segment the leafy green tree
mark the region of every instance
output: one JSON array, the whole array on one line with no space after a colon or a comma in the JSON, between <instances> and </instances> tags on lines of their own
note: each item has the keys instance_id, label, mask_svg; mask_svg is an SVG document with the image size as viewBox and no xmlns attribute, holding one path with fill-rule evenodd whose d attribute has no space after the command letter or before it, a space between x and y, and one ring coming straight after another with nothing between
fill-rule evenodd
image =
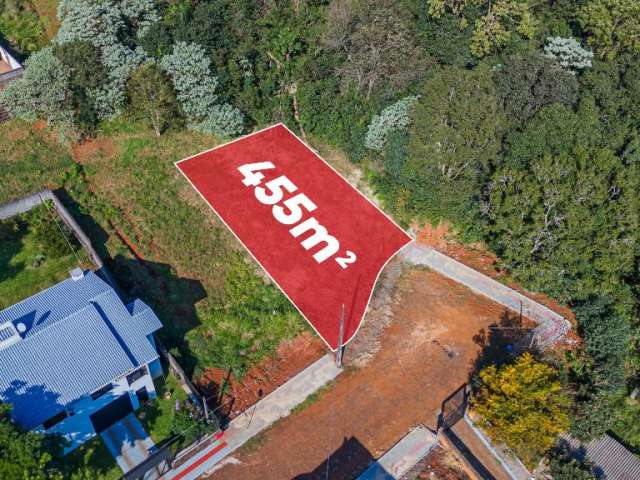
<instances>
[{"instance_id":1,"label":"leafy green tree","mask_svg":"<svg viewBox=\"0 0 640 480\"><path fill-rule=\"evenodd\" d=\"M70 76L67 70L54 54L50 46L32 55L25 63L25 72L22 77L10 83L0 94L0 103L15 117L31 120L42 118L46 120L48 125L56 123L70 122L73 117L71 102Z\"/></svg>"},{"instance_id":2,"label":"leafy green tree","mask_svg":"<svg viewBox=\"0 0 640 480\"><path fill-rule=\"evenodd\" d=\"M633 130L637 130L640 125L640 56L624 54L608 61L596 60L592 68L586 71L580 78L581 86L585 96L592 97L599 110L599 116L603 136L607 139L607 143L612 149L619 150L629 141L629 137L634 135Z\"/></svg>"},{"instance_id":3,"label":"leafy green tree","mask_svg":"<svg viewBox=\"0 0 640 480\"><path fill-rule=\"evenodd\" d=\"M580 25L587 35L589 43L594 47L601 57L610 59L625 51L640 53L640 3L635 0L590 0L578 10L577 19Z\"/></svg>"},{"instance_id":4,"label":"leafy green tree","mask_svg":"<svg viewBox=\"0 0 640 480\"><path fill-rule=\"evenodd\" d=\"M424 15L424 20L419 24L425 50L441 64L462 67L472 67L478 63L478 59L472 54L470 46L473 33L473 22L462 22L460 18L452 13L446 12L436 17Z\"/></svg>"},{"instance_id":5,"label":"leafy green tree","mask_svg":"<svg viewBox=\"0 0 640 480\"><path fill-rule=\"evenodd\" d=\"M11 406L6 404L0 404L0 477L4 480L62 480L62 474L53 466L52 461L61 455L61 441L54 437L47 437L39 433L21 431L14 423L10 417Z\"/></svg>"},{"instance_id":6,"label":"leafy green tree","mask_svg":"<svg viewBox=\"0 0 640 480\"><path fill-rule=\"evenodd\" d=\"M556 371L550 366L535 360L531 354L525 353L516 359L514 363L497 368L493 365L484 368L480 373L482 385L478 394L473 400L472 405L474 412L481 416L481 424L493 438L503 442L515 450L525 463L532 464L550 448L554 445L557 435L567 430L569 426L568 408L570 404L569 398L564 394Z\"/></svg>"},{"instance_id":7,"label":"leafy green tree","mask_svg":"<svg viewBox=\"0 0 640 480\"><path fill-rule=\"evenodd\" d=\"M490 71L482 66L472 71L449 67L440 70L424 84L420 98L414 108L407 162L403 170L403 177L408 180L411 193L406 205L410 212L427 217L434 222L445 217L454 220L459 226L468 227L473 224L473 214L478 212L477 201L482 186L501 148L501 138L506 126L506 119L499 100L495 93Z\"/></svg>"},{"instance_id":8,"label":"leafy green tree","mask_svg":"<svg viewBox=\"0 0 640 480\"><path fill-rule=\"evenodd\" d=\"M495 173L489 189L489 200L485 210L488 218L487 232L490 242L508 268L531 288L547 292L564 302L586 299L593 291L612 292L625 288L621 281L622 276L635 268L635 250L638 244L637 225L637 197L633 192L637 191L639 178L638 165L627 165L609 149L576 145L570 152L546 153L531 162L527 170L504 168Z\"/></svg>"},{"instance_id":9,"label":"leafy green tree","mask_svg":"<svg viewBox=\"0 0 640 480\"><path fill-rule=\"evenodd\" d=\"M90 92L97 90L104 84L107 73L101 61L100 50L88 41L74 41L53 46L55 55L64 65L70 73L70 85L76 125L83 131L93 131L98 123L98 116L94 100Z\"/></svg>"},{"instance_id":10,"label":"leafy green tree","mask_svg":"<svg viewBox=\"0 0 640 480\"><path fill-rule=\"evenodd\" d=\"M551 450L549 457L549 470L554 480L598 480L592 472L592 465L587 462L582 462L574 458L568 446L561 442Z\"/></svg>"},{"instance_id":11,"label":"leafy green tree","mask_svg":"<svg viewBox=\"0 0 640 480\"><path fill-rule=\"evenodd\" d=\"M575 76L550 59L535 53L524 56L516 56L510 57L505 65L496 70L495 79L498 93L504 102L505 110L509 116L520 122L528 120L542 107L554 103L560 103L567 106L573 106L578 98L578 81Z\"/></svg>"},{"instance_id":12,"label":"leafy green tree","mask_svg":"<svg viewBox=\"0 0 640 480\"><path fill-rule=\"evenodd\" d=\"M178 115L178 107L174 92L165 75L152 64L145 64L137 69L130 78L127 89L130 102L129 108L133 115L146 120L151 126L158 138Z\"/></svg>"},{"instance_id":13,"label":"leafy green tree","mask_svg":"<svg viewBox=\"0 0 640 480\"><path fill-rule=\"evenodd\" d=\"M479 12L473 23L473 33L470 40L470 49L474 56L480 58L496 53L505 47L515 33L529 39L533 37L537 30L537 25L533 10L535 4L528 0L499 0L495 1L481 0L428 0L427 3L429 16L439 19L448 12L460 18L459 26L462 30L469 25L468 10L476 7Z\"/></svg>"},{"instance_id":14,"label":"leafy green tree","mask_svg":"<svg viewBox=\"0 0 640 480\"><path fill-rule=\"evenodd\" d=\"M109 0L105 1L83 0L61 0L58 4L58 17L60 21L60 27L55 38L55 43L62 44L78 41L85 41L91 43L100 50L100 59L105 68L106 76L99 88L87 92L93 103L99 119L111 118L121 112L126 99L125 88L130 75L145 59L144 49L136 48L136 39L144 36L147 31L159 18L153 0L135 0L124 2Z\"/></svg>"},{"instance_id":15,"label":"leafy green tree","mask_svg":"<svg viewBox=\"0 0 640 480\"><path fill-rule=\"evenodd\" d=\"M591 359L592 376L595 381L595 387L599 390L614 392L624 386L625 362L629 353L631 337L631 326L627 318L616 311L612 299L604 296L588 298L574 307L579 328L579 332L584 339L584 349ZM629 305L626 309L634 306Z\"/></svg>"}]
</instances>

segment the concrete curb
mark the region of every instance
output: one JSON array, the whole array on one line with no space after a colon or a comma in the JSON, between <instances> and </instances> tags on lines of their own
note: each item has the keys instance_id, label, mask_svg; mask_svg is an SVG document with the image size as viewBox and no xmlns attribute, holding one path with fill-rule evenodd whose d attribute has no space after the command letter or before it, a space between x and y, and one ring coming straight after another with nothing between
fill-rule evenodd
<instances>
[{"instance_id":1,"label":"concrete curb","mask_svg":"<svg viewBox=\"0 0 640 480\"><path fill-rule=\"evenodd\" d=\"M309 366L237 417L231 421L221 440L202 452L198 454L174 471L169 472L162 477L163 480L177 479L184 480L194 480L212 470L216 464L251 439L262 432L280 419L289 415L294 408L303 402L311 395L337 377L343 371L335 363L333 355L327 354ZM210 454L217 448L214 455Z\"/></svg>"}]
</instances>

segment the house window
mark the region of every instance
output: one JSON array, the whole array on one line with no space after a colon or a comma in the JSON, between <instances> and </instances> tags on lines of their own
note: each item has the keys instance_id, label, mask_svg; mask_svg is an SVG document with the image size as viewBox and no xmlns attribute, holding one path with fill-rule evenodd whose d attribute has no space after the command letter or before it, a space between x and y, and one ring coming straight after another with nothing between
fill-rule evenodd
<instances>
[{"instance_id":1,"label":"house window","mask_svg":"<svg viewBox=\"0 0 640 480\"><path fill-rule=\"evenodd\" d=\"M95 400L99 398L113 389L113 384L109 383L98 390L94 391L91 395L92 400Z\"/></svg>"},{"instance_id":2,"label":"house window","mask_svg":"<svg viewBox=\"0 0 640 480\"><path fill-rule=\"evenodd\" d=\"M136 370L126 376L129 385L130 385L147 374L147 371L146 366L142 366Z\"/></svg>"},{"instance_id":3,"label":"house window","mask_svg":"<svg viewBox=\"0 0 640 480\"><path fill-rule=\"evenodd\" d=\"M67 418L68 416L67 412L63 410L57 414L47 420L43 422L43 428L48 429Z\"/></svg>"}]
</instances>

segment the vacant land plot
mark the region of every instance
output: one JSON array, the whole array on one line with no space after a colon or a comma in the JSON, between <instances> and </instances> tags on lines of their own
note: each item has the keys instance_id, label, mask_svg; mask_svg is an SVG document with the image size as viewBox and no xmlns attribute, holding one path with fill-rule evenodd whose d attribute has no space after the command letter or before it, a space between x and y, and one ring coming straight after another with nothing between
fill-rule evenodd
<instances>
[{"instance_id":1,"label":"vacant land plot","mask_svg":"<svg viewBox=\"0 0 640 480\"><path fill-rule=\"evenodd\" d=\"M0 124L0 170L8 172L7 181L0 185L0 201L8 201L49 186L55 190L89 236L126 295L140 297L152 306L163 322L160 337L165 346L179 354L181 364L197 378L209 367L232 370L238 378L266 356L274 354L282 341L293 338L305 328L302 319L281 293L259 276L257 266L247 258L231 234L223 227L175 168L175 161L215 145L216 139L210 136L186 132L168 133L159 139L125 122L105 125L103 133L96 139L72 148L61 145L43 129L19 122Z\"/></svg>"},{"instance_id":2,"label":"vacant land plot","mask_svg":"<svg viewBox=\"0 0 640 480\"><path fill-rule=\"evenodd\" d=\"M382 338L380 351L363 368L346 372L338 378L331 390L304 409L268 431L257 447L237 454L238 465L229 464L214 473L216 479L253 479L274 478L325 479L328 464L331 479L352 479L402 437L413 426L421 422L435 430L437 414L444 399L468 379L487 352L495 352L503 339L499 333L506 323L513 323L512 315L502 307L431 271L414 269L404 272L397 287L392 306L393 319Z\"/></svg>"}]
</instances>

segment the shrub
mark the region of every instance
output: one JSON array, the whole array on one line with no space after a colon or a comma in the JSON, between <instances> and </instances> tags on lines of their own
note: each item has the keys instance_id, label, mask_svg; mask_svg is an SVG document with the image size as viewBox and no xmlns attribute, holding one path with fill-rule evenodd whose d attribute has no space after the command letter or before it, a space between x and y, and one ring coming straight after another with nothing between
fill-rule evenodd
<instances>
[{"instance_id":1,"label":"shrub","mask_svg":"<svg viewBox=\"0 0 640 480\"><path fill-rule=\"evenodd\" d=\"M364 143L367 148L378 151L383 149L389 135L392 131L400 130L409 126L410 120L410 112L418 97L416 96L408 96L385 108L379 115L375 115L370 122Z\"/></svg>"},{"instance_id":2,"label":"shrub","mask_svg":"<svg viewBox=\"0 0 640 480\"><path fill-rule=\"evenodd\" d=\"M78 244L73 234L62 220L58 218L56 214L52 212L53 206L48 205L36 209L29 212L29 226L42 249L44 254L50 258L58 258L70 254L72 249Z\"/></svg>"},{"instance_id":3,"label":"shrub","mask_svg":"<svg viewBox=\"0 0 640 480\"><path fill-rule=\"evenodd\" d=\"M564 67L573 70L581 70L592 66L593 52L583 48L575 38L549 37L544 48L545 56L554 60Z\"/></svg>"},{"instance_id":4,"label":"shrub","mask_svg":"<svg viewBox=\"0 0 640 480\"><path fill-rule=\"evenodd\" d=\"M561 442L551 450L549 457L549 470L554 480L597 480L592 471L592 464L583 462L576 459L568 446L565 442Z\"/></svg>"},{"instance_id":5,"label":"shrub","mask_svg":"<svg viewBox=\"0 0 640 480\"><path fill-rule=\"evenodd\" d=\"M564 394L556 372L552 367L536 360L529 353L525 353L513 363L497 368L493 365L484 368L480 373L482 385L478 394L473 401L474 411L481 416L481 424L493 438L510 446L530 466L553 445L558 434L567 430L569 426L568 408L570 404L568 397Z\"/></svg>"}]
</instances>

